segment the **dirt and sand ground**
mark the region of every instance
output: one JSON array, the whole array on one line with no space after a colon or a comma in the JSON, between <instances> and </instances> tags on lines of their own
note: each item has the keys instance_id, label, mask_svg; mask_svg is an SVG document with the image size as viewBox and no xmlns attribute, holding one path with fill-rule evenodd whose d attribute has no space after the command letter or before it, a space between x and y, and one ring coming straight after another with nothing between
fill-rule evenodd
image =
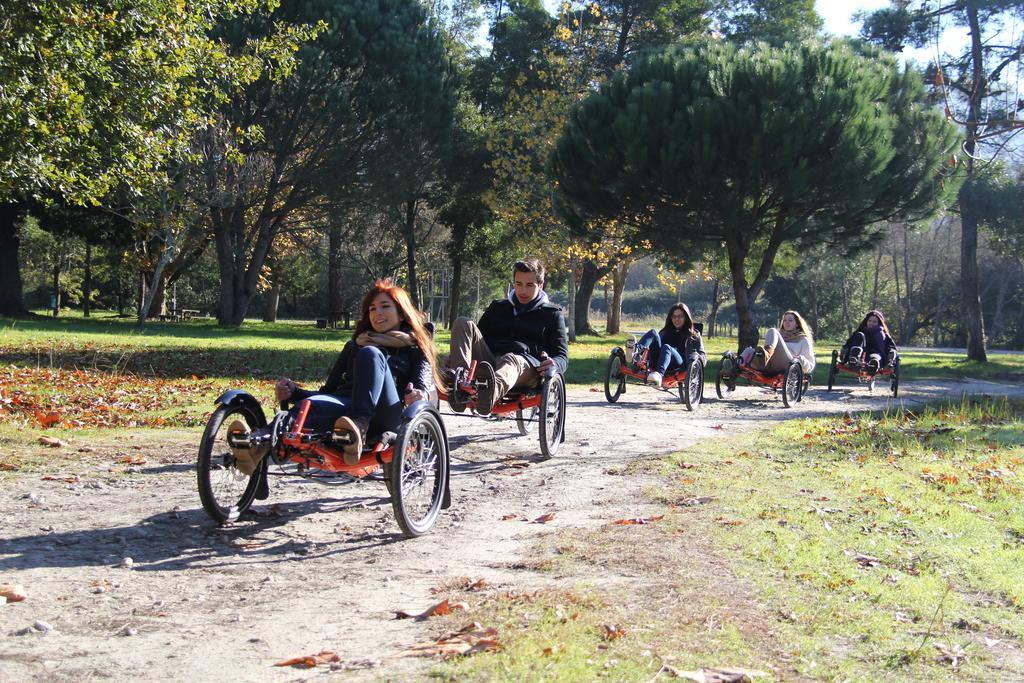
<instances>
[{"instance_id":1,"label":"dirt and sand ground","mask_svg":"<svg viewBox=\"0 0 1024 683\"><path fill-rule=\"evenodd\" d=\"M654 510L643 494L655 481L644 473L621 476L622 466L631 460L669 452L788 418L907 405L964 394L1022 394L1018 385L970 381L907 383L898 402L850 385L830 394L815 388L796 408L785 410L778 398L759 389L741 387L731 400L717 401L709 384L706 402L691 414L671 395L632 385L616 405L607 404L601 391L576 388L569 390L567 440L555 459L539 459L536 435L520 437L514 424L444 414L451 440L453 508L444 511L432 533L410 541L402 538L381 482L326 484L289 477L272 477L271 497L235 524L219 528L203 514L196 491L194 463L199 431L147 431L134 443L111 443L84 436L53 452L53 469L15 474L0 488L0 584L23 584L29 596L25 601L0 605L0 681L130 679L144 676L156 680L292 680L325 675L325 666L309 672L271 666L281 660L326 649L340 654L346 677L404 680L426 674L433 660L392 656L434 634L430 621L395 620L394 610L423 610L438 600L430 590L468 577L496 588L524 590L560 583L601 587L622 577L598 571L568 576L536 571L527 559L545 535L575 529L583 532L619 518L642 516ZM546 525L502 518L513 514L531 520L551 512L556 514Z\"/></svg>"}]
</instances>

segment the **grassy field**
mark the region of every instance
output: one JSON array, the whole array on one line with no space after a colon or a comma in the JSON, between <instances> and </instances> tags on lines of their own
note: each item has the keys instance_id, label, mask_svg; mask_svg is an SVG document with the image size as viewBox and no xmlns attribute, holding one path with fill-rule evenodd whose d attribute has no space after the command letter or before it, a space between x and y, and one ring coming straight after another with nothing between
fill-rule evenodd
<instances>
[{"instance_id":1,"label":"grassy field","mask_svg":"<svg viewBox=\"0 0 1024 683\"><path fill-rule=\"evenodd\" d=\"M571 590L502 596L483 603L470 618L497 626L504 639L502 652L482 654L442 667L438 676L450 680L650 680L655 674L725 665L761 670L777 679L854 680L1019 680L1024 673L1024 515L1024 404L1001 401L933 407L922 412L794 421L767 432L715 442L659 462L664 484L649 493L662 510L647 525L607 527L586 535L558 538L539 551L535 566L559 576L625 575L638 579L597 595L583 584Z\"/></svg>"},{"instance_id":2,"label":"grassy field","mask_svg":"<svg viewBox=\"0 0 1024 683\"><path fill-rule=\"evenodd\" d=\"M217 395L230 388L246 388L267 404L271 403L273 380L286 375L307 386L319 386L351 332L319 329L311 323L248 323L238 330L220 328L211 320L149 324L139 331L132 320L98 316L92 319L71 317L56 320L42 317L28 320L0 319L0 429L35 424L57 428L197 426L204 422ZM1024 354L993 355L987 364L971 363L949 353L906 353L903 360L904 382L922 378L985 377L1011 380L1024 378ZM570 346L569 384L594 386L603 383L608 354L613 347L624 344L627 334L610 337L585 337ZM706 341L710 360L706 376L712 382L720 354L736 345L732 339L716 338ZM825 382L829 354L835 344L819 343L815 383ZM436 337L441 354L447 353L448 333L442 329ZM629 329L643 329L644 325L631 322Z\"/></svg>"}]
</instances>

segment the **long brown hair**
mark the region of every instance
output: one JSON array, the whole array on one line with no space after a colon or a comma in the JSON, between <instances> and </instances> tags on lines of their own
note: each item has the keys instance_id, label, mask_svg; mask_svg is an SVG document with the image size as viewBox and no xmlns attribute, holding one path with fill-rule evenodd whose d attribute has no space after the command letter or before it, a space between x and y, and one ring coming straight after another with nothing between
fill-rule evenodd
<instances>
[{"instance_id":1,"label":"long brown hair","mask_svg":"<svg viewBox=\"0 0 1024 683\"><path fill-rule=\"evenodd\" d=\"M809 339L813 340L813 334L811 328L798 312L794 310L786 310L780 317L778 328L780 332L784 331L783 325L784 319L786 315L793 315L800 331Z\"/></svg>"},{"instance_id":2,"label":"long brown hair","mask_svg":"<svg viewBox=\"0 0 1024 683\"><path fill-rule=\"evenodd\" d=\"M886 337L892 338L893 336L888 327L884 316L881 311L872 308L865 316L855 331L866 332L866 324L869 317L874 316L878 319L880 328L882 329Z\"/></svg>"},{"instance_id":3,"label":"long brown hair","mask_svg":"<svg viewBox=\"0 0 1024 683\"><path fill-rule=\"evenodd\" d=\"M402 319L401 324L408 328L417 345L430 364L436 386L441 386L442 382L437 368L436 353L431 333L425 327L423 314L416 308L406 290L395 284L389 279L378 279L362 299L360 310L361 317L356 324L352 339L365 332L372 331L369 316L369 308L374 298L379 294L384 294L393 300ZM403 386L398 388L400 393L404 390Z\"/></svg>"},{"instance_id":4,"label":"long brown hair","mask_svg":"<svg viewBox=\"0 0 1024 683\"><path fill-rule=\"evenodd\" d=\"M697 333L694 327L692 315L687 305L681 302L677 302L671 306L667 314L665 324L661 332L670 332L676 329L672 320L673 313L677 310L682 310L687 318L682 329L687 332L692 337L697 337Z\"/></svg>"}]
</instances>

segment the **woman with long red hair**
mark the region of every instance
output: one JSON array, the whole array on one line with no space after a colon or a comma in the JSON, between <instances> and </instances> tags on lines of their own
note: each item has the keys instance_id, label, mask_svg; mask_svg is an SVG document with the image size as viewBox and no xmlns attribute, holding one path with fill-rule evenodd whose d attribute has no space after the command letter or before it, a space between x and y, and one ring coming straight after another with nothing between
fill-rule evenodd
<instances>
[{"instance_id":1,"label":"woman with long red hair","mask_svg":"<svg viewBox=\"0 0 1024 683\"><path fill-rule=\"evenodd\" d=\"M276 385L277 400L297 402L307 398L311 403L305 425L314 431L325 431L333 427L335 434L351 433L350 442L344 446L345 462L352 465L358 462L367 433L392 430L399 424L404 406L426 398L437 380L435 352L432 338L406 291L389 280L378 280L362 299L360 317L351 340L343 348L325 382L317 391L304 390L289 378L281 379Z\"/></svg>"}]
</instances>

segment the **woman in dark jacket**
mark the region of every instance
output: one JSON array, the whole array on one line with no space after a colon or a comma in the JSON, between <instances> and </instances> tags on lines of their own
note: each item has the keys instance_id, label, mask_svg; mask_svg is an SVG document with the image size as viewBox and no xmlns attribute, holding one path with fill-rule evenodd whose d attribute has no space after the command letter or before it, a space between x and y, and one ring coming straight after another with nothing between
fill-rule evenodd
<instances>
[{"instance_id":1,"label":"woman in dark jacket","mask_svg":"<svg viewBox=\"0 0 1024 683\"><path fill-rule=\"evenodd\" d=\"M304 390L290 379L280 379L276 388L278 401L297 401L308 399L311 403L305 425L314 431L325 431L333 427L336 434L351 433L351 442L344 447L345 459L349 465L358 462L367 432L393 431L400 421L404 405L426 399L435 382L435 353L431 337L406 291L387 280L378 280L362 300L361 315L352 339L345 345L323 386L317 391Z\"/></svg>"},{"instance_id":2,"label":"woman in dark jacket","mask_svg":"<svg viewBox=\"0 0 1024 683\"><path fill-rule=\"evenodd\" d=\"M660 387L664 376L668 371L681 367L695 356L700 358L702 365L706 365L706 355L701 334L694 326L690 311L684 303L676 303L669 309L664 326L660 331L652 329L645 333L638 343L634 352L635 359L645 348L649 349L647 365L650 371L647 378L649 384Z\"/></svg>"},{"instance_id":3,"label":"woman in dark jacket","mask_svg":"<svg viewBox=\"0 0 1024 683\"><path fill-rule=\"evenodd\" d=\"M841 359L843 363L860 364L862 356L866 356L866 361L869 371L874 373L880 369L892 365L898 354L898 349L885 321L884 315L878 310L870 310L843 347L841 353Z\"/></svg>"}]
</instances>

